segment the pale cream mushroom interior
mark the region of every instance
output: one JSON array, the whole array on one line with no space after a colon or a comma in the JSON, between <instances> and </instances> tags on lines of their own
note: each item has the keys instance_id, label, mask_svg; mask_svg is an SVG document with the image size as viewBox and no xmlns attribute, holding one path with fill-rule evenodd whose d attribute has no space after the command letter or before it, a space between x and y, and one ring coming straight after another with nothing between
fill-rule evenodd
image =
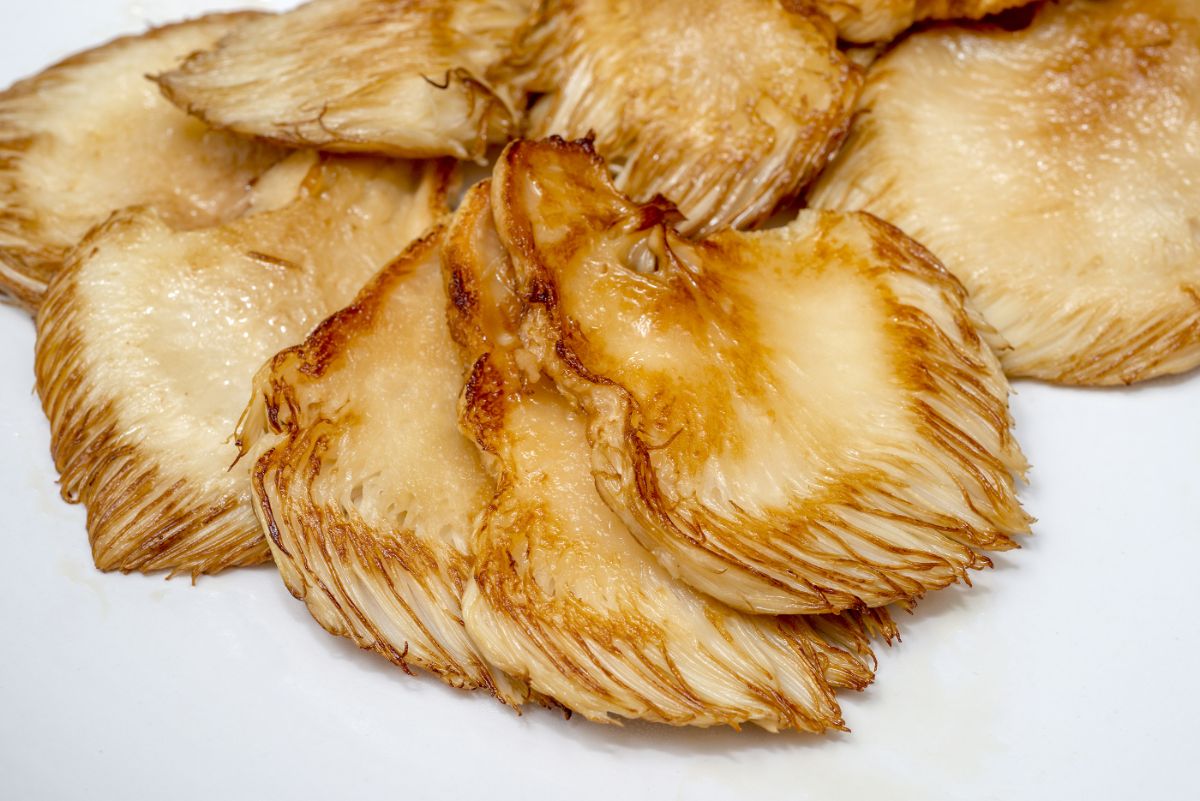
<instances>
[{"instance_id":1,"label":"pale cream mushroom interior","mask_svg":"<svg viewBox=\"0 0 1200 801\"><path fill-rule=\"evenodd\" d=\"M100 569L206 573L267 560L268 552L252 510L246 469L230 469L238 453L231 436L257 368L276 351L303 338L311 326L352 298L361 284L423 231L444 205L446 170L437 163L350 161L301 153L273 168L260 193L262 210L225 225L197 231L179 231L153 209L139 206L119 213L87 236L52 282L37 319L36 385L51 426L51 444L65 499L85 503L94 560Z\"/></svg>"},{"instance_id":2,"label":"pale cream mushroom interior","mask_svg":"<svg viewBox=\"0 0 1200 801\"><path fill-rule=\"evenodd\" d=\"M253 180L283 156L278 149L216 131L172 106L145 75L173 67L192 51L213 45L217 40L258 14L217 14L160 28L139 36L127 37L73 56L0 93L0 289L33 310L69 250L91 228L117 210L132 205L152 205L176 228L198 228L228 221L246 211Z\"/></svg>"},{"instance_id":3,"label":"pale cream mushroom interior","mask_svg":"<svg viewBox=\"0 0 1200 801\"><path fill-rule=\"evenodd\" d=\"M191 576L273 561L300 617L365 650L390 674L423 673L521 712L540 704L594 721L819 733L846 729L841 705L875 680L875 647L899 636L890 614L975 575L1024 541L1032 523L1016 494L1027 468L1009 407L1010 377L1117 386L1200 366L1200 0L312 0L284 13L212 15L118 40L70 58L0 93L0 296L36 312L36 381L64 499L86 505L88 542L98 569Z\"/></svg>"},{"instance_id":4,"label":"pale cream mushroom interior","mask_svg":"<svg viewBox=\"0 0 1200 801\"><path fill-rule=\"evenodd\" d=\"M671 208L634 203L615 190L602 161L587 144L549 140L510 144L495 168L495 222L530 308L523 318L522 341L587 416L596 482L606 500L669 571L731 606L759 613L817 613L906 601L966 577L966 570L989 564L982 551L1011 548L1030 523L1016 499L1013 477L1025 464L1011 431L1007 383L957 282L922 248L895 229L866 215L807 211L786 227L754 233L725 232L697 240L682 239L669 224Z\"/></svg>"},{"instance_id":5,"label":"pale cream mushroom interior","mask_svg":"<svg viewBox=\"0 0 1200 801\"><path fill-rule=\"evenodd\" d=\"M405 669L411 666L431 671L453 686L487 691L513 706L526 699L526 689L489 665L464 628L460 604L473 564L467 547L474 521L494 492L474 447L457 428L457 400L464 379L447 325L441 261L446 229L439 224L373 279L349 306L322 323L303 344L281 352L262 370L255 382L255 396L240 427L240 438L255 462L253 484L256 506L282 579L323 627L385 657Z\"/></svg>"},{"instance_id":6,"label":"pale cream mushroom interior","mask_svg":"<svg viewBox=\"0 0 1200 801\"><path fill-rule=\"evenodd\" d=\"M215 126L289 145L345 152L371 152L408 157L450 156L481 159L489 142L505 141L518 123L524 100L488 78L491 70L509 54L513 40L532 9L532 0L315 0L287 13L263 17L244 26L210 50L193 55L180 68L157 76L169 99Z\"/></svg>"},{"instance_id":7,"label":"pale cream mushroom interior","mask_svg":"<svg viewBox=\"0 0 1200 801\"><path fill-rule=\"evenodd\" d=\"M1124 384L1188 370L1200 364L1200 163L1200 7L1188 0L1074 0L1044 5L1026 30L937 28L911 35L873 66L850 139L810 197L813 205L849 210L865 209L889 220L930 248L965 285L983 314L1009 344L1000 354L1009 374L1071 384Z\"/></svg>"},{"instance_id":8,"label":"pale cream mushroom interior","mask_svg":"<svg viewBox=\"0 0 1200 801\"><path fill-rule=\"evenodd\" d=\"M776 0L698 0L683 7L654 0L550 0L524 36L509 81L539 95L530 109L524 133L532 139L555 135L573 139L593 135L595 147L615 170L618 187L643 202L661 194L676 204L685 217L680 227L690 232L749 226L769 216L780 202L796 194L819 171L844 136L862 80L861 70L838 51L829 21L809 10L790 10Z\"/></svg>"},{"instance_id":9,"label":"pale cream mushroom interior","mask_svg":"<svg viewBox=\"0 0 1200 801\"><path fill-rule=\"evenodd\" d=\"M570 709L600 723L625 718L694 726L757 724L768 729L822 730L843 727L834 687L864 688L873 678L865 638L868 624L892 626L886 616L773 617L745 615L701 594L669 575L600 498L592 475L585 418L538 373L517 338L521 306L506 255L493 225L487 182L474 187L455 217L445 261L452 308L451 323L470 371L462 401L463 426L476 440L496 481L496 496L488 503L472 543L474 570L463 600L467 630L490 661ZM854 641L851 651L833 644Z\"/></svg>"}]
</instances>

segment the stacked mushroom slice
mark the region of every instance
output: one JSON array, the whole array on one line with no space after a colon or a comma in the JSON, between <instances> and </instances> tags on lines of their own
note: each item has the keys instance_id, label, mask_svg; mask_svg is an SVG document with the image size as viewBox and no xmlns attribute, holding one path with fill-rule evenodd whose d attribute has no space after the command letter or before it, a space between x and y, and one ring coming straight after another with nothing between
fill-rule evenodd
<instances>
[{"instance_id":1,"label":"stacked mushroom slice","mask_svg":"<svg viewBox=\"0 0 1200 801\"><path fill-rule=\"evenodd\" d=\"M619 193L589 143L516 141L500 157L494 179L471 188L451 221L437 225L300 345L276 356L260 373L238 437L252 458L255 505L286 583L325 627L402 665L427 668L454 686L485 689L507 703L554 702L599 722L630 718L684 725L745 724L814 731L844 726L834 691L867 686L873 677L869 637L896 635L884 605L908 602L986 562L976 549L1007 546L1028 523L1012 495L1012 474L1023 465L1009 433L1004 378L973 326L960 289L914 242L865 216L814 213L781 231L683 240L669 224L677 215L661 202L640 206ZM745 541L716 557L700 544L717 536L695 527L681 538L670 515L648 505L673 498L671 512L703 519L710 510L686 505L720 495L739 515ZM764 566L755 525L792 549L791 571ZM659 359L670 359L696 392L665 383L638 396L635 378L662 381ZM600 326L573 300L578 293L606 318ZM621 397L602 397L591 386L606 386ZM735 455L755 452L754 467Z\"/></svg>"},{"instance_id":2,"label":"stacked mushroom slice","mask_svg":"<svg viewBox=\"0 0 1200 801\"><path fill-rule=\"evenodd\" d=\"M964 577L967 569L988 564L981 550L1010 548L1029 523L1015 499L1012 476L1025 466L1010 430L1006 382L959 285L921 247L895 229L865 215L804 212L787 227L754 233L724 232L699 240L684 240L669 224L672 210L658 203L637 204L617 193L602 162L587 145L551 141L510 145L496 167L496 221L528 306L522 328L525 345L587 417L597 487L648 549L677 575L732 606L756 612L823 612L909 600Z\"/></svg>"},{"instance_id":3,"label":"stacked mushroom slice","mask_svg":"<svg viewBox=\"0 0 1200 801\"><path fill-rule=\"evenodd\" d=\"M845 134L862 80L861 70L837 50L835 29L822 15L805 6L766 0L703 0L682 13L670 4L641 0L614 4L595 0L483 0L398 3L357 0L315 0L291 12L250 21L213 48L156 77L168 98L212 125L288 145L405 156L447 155L479 159L489 143L503 142L520 132L530 137L594 135L598 151L617 169L619 186L641 201L662 194L681 208L690 232L753 225L803 189L822 167ZM527 96L537 97L526 114Z\"/></svg>"},{"instance_id":4,"label":"stacked mushroom slice","mask_svg":"<svg viewBox=\"0 0 1200 801\"><path fill-rule=\"evenodd\" d=\"M479 159L489 142L505 141L513 131L522 105L506 85L493 83L489 74L510 51L513 40L532 9L533 0L315 0L289 13L262 17L239 28L211 51L196 53L180 67L157 77L165 93L175 102L215 126L293 146L416 157L445 155Z\"/></svg>"},{"instance_id":5,"label":"stacked mushroom slice","mask_svg":"<svg viewBox=\"0 0 1200 801\"><path fill-rule=\"evenodd\" d=\"M606 722L612 715L676 724L705 725L752 722L769 729L792 728L815 731L843 725L831 687L864 687L873 676L865 663L826 640L806 618L746 615L702 595L673 577L647 552L598 494L590 465L585 419L533 367L518 338L520 306L506 254L494 229L486 182L470 193L455 222L445 260L452 303L451 324L470 370L462 400L463 424L483 452L497 488L471 541L475 567L463 601L466 629L492 662L587 718ZM849 617L819 621L827 629L863 633L861 620Z\"/></svg>"},{"instance_id":6,"label":"stacked mushroom slice","mask_svg":"<svg viewBox=\"0 0 1200 801\"><path fill-rule=\"evenodd\" d=\"M206 573L270 559L321 626L409 670L428 670L453 687L482 690L509 706L558 705L594 720L821 731L845 727L836 692L873 681L873 643L897 636L888 612L969 577L1029 530L1013 487L1026 465L1013 435L1005 373L1068 383L1117 384L1187 370L1200 362L1200 14L1187 0L1060 0L996 18L1018 0L701 0L681 9L651 0L316 0L285 14L213 16L125 39L63 62L0 96L0 288L38 313L37 378L65 498L85 502L95 564L104 569ZM463 173L437 155L495 165L451 210ZM915 21L977 19L926 25L887 45Z\"/></svg>"},{"instance_id":7,"label":"stacked mushroom slice","mask_svg":"<svg viewBox=\"0 0 1200 801\"><path fill-rule=\"evenodd\" d=\"M446 174L437 164L352 160L299 153L264 176L248 215L223 225L196 231L180 230L151 207L136 207L117 213L87 236L52 282L38 316L37 387L51 425L51 443L65 498L87 504L89 536L96 565L102 569L167 570L196 574L263 561L269 556L252 511L246 475L229 469L237 454L230 435L255 372L265 359L352 298L358 287L409 241L420 234L443 208Z\"/></svg>"},{"instance_id":8,"label":"stacked mushroom slice","mask_svg":"<svg viewBox=\"0 0 1200 801\"><path fill-rule=\"evenodd\" d=\"M402 664L427 668L454 686L487 689L509 704L549 699L598 721L621 717L694 725L757 723L765 727L814 731L843 726L833 687L862 688L871 681L869 634L895 635L886 612L785 618L746 615L696 592L668 575L595 492L582 417L538 375L518 336L520 309L506 255L494 228L487 182L472 189L448 230L439 225L370 283L351 306L323 323L302 346L281 353L262 371L240 435L256 460L253 485L258 508L284 579L324 626ZM488 470L458 426L457 402L467 375L462 424L478 444Z\"/></svg>"},{"instance_id":9,"label":"stacked mushroom slice","mask_svg":"<svg viewBox=\"0 0 1200 801\"><path fill-rule=\"evenodd\" d=\"M592 135L597 151L615 168L619 188L642 202L663 194L683 213L682 231L710 231L729 226L746 227L770 215L779 203L797 193L816 175L843 137L862 81L861 70L837 50L834 32L826 20L799 5L766 0L702 0L681 8L654 0L609 3L604 0L553 0L544 4L520 42L508 79L539 96L529 111L525 134L533 138L557 135L572 139Z\"/></svg>"},{"instance_id":10,"label":"stacked mushroom slice","mask_svg":"<svg viewBox=\"0 0 1200 801\"><path fill-rule=\"evenodd\" d=\"M939 27L909 36L873 66L850 140L811 196L816 206L867 210L893 222L931 248L964 283L983 314L1008 342L1001 355L1008 373L1070 384L1121 384L1188 370L1200 364L1200 133L1200 6L1190 0L1074 0L1043 5L1026 29Z\"/></svg>"},{"instance_id":11,"label":"stacked mushroom slice","mask_svg":"<svg viewBox=\"0 0 1200 801\"><path fill-rule=\"evenodd\" d=\"M149 203L176 228L195 228L222 223L246 211L252 180L283 156L280 151L259 143L215 131L172 106L144 76L172 66L191 51L206 47L258 15L247 13L211 16L154 30L141 36L123 38L65 60L0 93L0 289L31 310L39 304L47 284L70 250L86 232L119 208Z\"/></svg>"},{"instance_id":12,"label":"stacked mushroom slice","mask_svg":"<svg viewBox=\"0 0 1200 801\"><path fill-rule=\"evenodd\" d=\"M278 354L254 381L256 394L238 435L252 455L255 504L285 583L327 630L347 637L407 668L410 664L431 671L456 687L487 689L509 704L520 704L527 695L525 689L489 664L463 628L460 599L472 573L469 546L472 522L487 503L493 489L472 446L457 429L456 404L463 380L447 324L441 265L446 225L439 224L375 277L349 306L325 321L302 344Z\"/></svg>"}]
</instances>

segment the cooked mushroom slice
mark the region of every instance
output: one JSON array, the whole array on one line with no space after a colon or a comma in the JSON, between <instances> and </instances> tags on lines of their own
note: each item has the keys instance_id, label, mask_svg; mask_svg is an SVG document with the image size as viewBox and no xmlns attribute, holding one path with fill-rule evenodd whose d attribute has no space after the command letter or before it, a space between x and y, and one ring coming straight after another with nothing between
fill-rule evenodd
<instances>
[{"instance_id":1,"label":"cooked mushroom slice","mask_svg":"<svg viewBox=\"0 0 1200 801\"><path fill-rule=\"evenodd\" d=\"M277 149L212 130L168 104L145 74L171 67L192 51L205 47L258 14L217 14L121 39L70 58L0 93L0 287L30 309L37 307L47 283L73 245L93 226L105 220L115 210L133 205L152 204L174 227L193 228L219 224L244 212L252 180L281 157Z\"/></svg>"},{"instance_id":2,"label":"cooked mushroom slice","mask_svg":"<svg viewBox=\"0 0 1200 801\"><path fill-rule=\"evenodd\" d=\"M462 623L461 594L471 572L467 543L474 520L493 494L474 447L457 428L456 405L463 374L446 325L446 300L439 263L444 230L439 226L377 275L348 307L328 319L301 345L279 353L255 378L256 395L240 428L244 444L257 457L253 485L257 509L285 583L325 629L379 653L407 670L410 664L435 673L454 686L487 689L506 702L517 704L526 695L510 679L490 668L470 640Z\"/></svg>"},{"instance_id":3,"label":"cooked mushroom slice","mask_svg":"<svg viewBox=\"0 0 1200 801\"><path fill-rule=\"evenodd\" d=\"M452 304L451 323L471 371L462 405L463 424L479 444L497 481L497 490L473 539L474 576L463 598L467 631L491 662L593 721L608 722L618 717L703 726L752 722L772 730L787 728L816 731L843 726L830 684L862 688L871 678L860 619L750 616L705 597L668 575L599 497L591 471L584 419L531 369L515 334L519 308L505 254L493 227L486 184L474 188L455 217L445 260ZM822 639L809 620L828 625L830 637L856 642L855 656Z\"/></svg>"},{"instance_id":4,"label":"cooked mushroom slice","mask_svg":"<svg viewBox=\"0 0 1200 801\"><path fill-rule=\"evenodd\" d=\"M88 506L88 530L96 565L102 569L205 573L266 560L268 552L253 513L245 470L229 470L237 454L231 435L256 369L277 350L301 338L314 323L349 300L365 279L421 232L443 205L445 171L436 165L360 161L320 160L296 182L296 164L284 161L264 183L266 208L279 204L279 194L293 187L292 202L203 231L177 231L151 208L122 211L87 236L52 282L38 316L36 366L38 390L51 425L52 447L65 499ZM297 154L296 161L313 160L310 154Z\"/></svg>"},{"instance_id":5,"label":"cooked mushroom slice","mask_svg":"<svg viewBox=\"0 0 1200 801\"><path fill-rule=\"evenodd\" d=\"M780 201L794 194L820 170L845 133L861 82L861 70L838 52L828 23L815 13L790 12L775 0L705 0L688 4L687 9L657 0L630 0L615 4L601 0L550 0L523 40L510 81L542 95L529 111L528 136L595 137L595 147L616 169L618 187L640 201L662 194L675 203L686 218L683 231L705 231L727 226L746 227L768 216Z\"/></svg>"},{"instance_id":6,"label":"cooked mushroom slice","mask_svg":"<svg viewBox=\"0 0 1200 801\"><path fill-rule=\"evenodd\" d=\"M982 313L1012 346L1000 355L1009 374L1072 384L1118 385L1183 371L1200 363L1200 171L1200 7L1183 0L1078 0L1044 6L1025 31L936 29L911 36L877 64L864 97L861 117L844 151L814 193L813 202L824 207L868 210L891 221L932 249L963 282Z\"/></svg>"},{"instance_id":7,"label":"cooked mushroom slice","mask_svg":"<svg viewBox=\"0 0 1200 801\"><path fill-rule=\"evenodd\" d=\"M213 125L288 145L347 152L372 152L411 157L447 155L463 158L481 158L488 143L506 141L523 102L503 86L489 83L488 71L508 54L519 27L529 15L534 0L315 0L287 13L263 18L241 28L210 51L194 54L180 68L157 77L168 98Z\"/></svg>"},{"instance_id":8,"label":"cooked mushroom slice","mask_svg":"<svg viewBox=\"0 0 1200 801\"><path fill-rule=\"evenodd\" d=\"M825 13L836 25L839 36L848 41L858 43L883 42L894 38L914 23L926 20L967 19L978 19L1026 4L1031 0L784 0L791 3L810 4Z\"/></svg>"},{"instance_id":9,"label":"cooked mushroom slice","mask_svg":"<svg viewBox=\"0 0 1200 801\"><path fill-rule=\"evenodd\" d=\"M1008 549L1029 524L1014 495L1012 474L1025 466L1011 433L1006 380L977 330L960 286L919 245L869 215L804 212L789 226L752 234L725 232L700 240L686 241L663 221L671 209L633 203L615 191L603 163L585 143L514 142L499 159L493 191L497 226L531 308L524 317L522 337L561 390L573 397L587 416L597 485L605 499L671 572L732 606L757 612L823 612L902 601L965 578L967 569L990 564L980 549Z\"/></svg>"}]
</instances>

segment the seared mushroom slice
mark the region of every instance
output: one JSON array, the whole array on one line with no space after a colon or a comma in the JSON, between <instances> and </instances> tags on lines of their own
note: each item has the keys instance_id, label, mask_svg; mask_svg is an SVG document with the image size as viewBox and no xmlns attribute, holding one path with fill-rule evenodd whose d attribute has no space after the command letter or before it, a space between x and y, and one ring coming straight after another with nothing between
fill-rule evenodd
<instances>
[{"instance_id":1,"label":"seared mushroom slice","mask_svg":"<svg viewBox=\"0 0 1200 801\"><path fill-rule=\"evenodd\" d=\"M193 228L215 225L236 217L245 210L252 180L282 156L275 148L212 130L173 107L144 75L172 67L194 50L206 47L258 14L215 14L124 38L71 57L0 93L0 289L31 310L38 305L48 282L74 244L116 210L133 205L153 205L174 227Z\"/></svg>"},{"instance_id":2,"label":"seared mushroom slice","mask_svg":"<svg viewBox=\"0 0 1200 801\"><path fill-rule=\"evenodd\" d=\"M813 193L812 203L828 208L868 210L898 225L931 249L966 286L979 309L1010 345L1000 356L1008 373L1070 384L1114 385L1185 371L1200 364L1200 123L1200 6L1186 0L1076 0L1045 5L1025 30L935 28L909 37L874 66L854 130L845 148Z\"/></svg>"},{"instance_id":3,"label":"seared mushroom slice","mask_svg":"<svg viewBox=\"0 0 1200 801\"><path fill-rule=\"evenodd\" d=\"M463 600L467 631L490 661L588 719L603 722L626 718L694 726L757 724L768 729L822 730L843 727L832 686L864 687L872 678L863 627L871 623L894 633L886 616L777 617L748 615L704 596L669 575L600 498L593 479L584 418L539 375L520 346L517 329L520 308L507 258L493 226L487 183L475 186L454 219L445 256L452 326L470 371L461 409L463 423L484 454L498 487L471 542L475 568ZM833 646L817 629L857 645L854 654Z\"/></svg>"},{"instance_id":4,"label":"seared mushroom slice","mask_svg":"<svg viewBox=\"0 0 1200 801\"><path fill-rule=\"evenodd\" d=\"M345 152L371 152L407 157L450 156L481 159L488 143L506 141L519 117L524 99L489 80L489 72L509 54L513 40L532 10L533 0L314 0L287 13L264 17L239 29L211 50L193 55L179 68L157 77L168 98L213 125L287 145Z\"/></svg>"},{"instance_id":5,"label":"seared mushroom slice","mask_svg":"<svg viewBox=\"0 0 1200 801\"><path fill-rule=\"evenodd\" d=\"M754 233L723 232L700 240L685 240L666 222L673 211L660 203L636 204L620 194L589 144L553 141L512 143L498 161L493 190L497 229L518 274L520 295L531 305L522 325L522 338L561 390L573 398L587 417L597 485L605 499L670 572L736 608L765 613L818 613L908 600L967 577L967 570L990 564L981 550L1014 548L1013 536L1026 531L1029 521L1016 500L1013 476L1026 466L1010 429L1006 379L979 332L961 286L919 245L870 215L807 211L786 227Z\"/></svg>"},{"instance_id":6,"label":"seared mushroom slice","mask_svg":"<svg viewBox=\"0 0 1200 801\"><path fill-rule=\"evenodd\" d=\"M230 470L237 454L231 435L256 371L273 353L303 337L311 326L349 300L362 283L424 229L444 206L445 168L432 164L326 159L300 154L274 168L263 180L260 211L219 227L197 231L178 231L151 208L123 210L87 236L53 280L37 318L36 384L51 426L52 448L66 500L85 503L95 565L105 570L161 570L197 575L270 558L252 509L245 469Z\"/></svg>"},{"instance_id":7,"label":"seared mushroom slice","mask_svg":"<svg viewBox=\"0 0 1200 801\"><path fill-rule=\"evenodd\" d=\"M549 0L525 35L509 81L541 95L529 111L526 134L534 139L554 134L574 139L594 134L595 149L616 169L618 188L643 202L661 194L675 203L686 218L683 231L708 231L726 226L747 227L770 215L780 202L799 191L822 168L845 134L862 80L861 71L838 51L830 24L814 11L787 10L776 0L701 0L682 7L657 0Z\"/></svg>"},{"instance_id":8,"label":"seared mushroom slice","mask_svg":"<svg viewBox=\"0 0 1200 801\"><path fill-rule=\"evenodd\" d=\"M321 324L303 344L279 353L255 378L256 395L240 428L242 442L256 458L253 486L257 510L284 581L325 629L379 653L407 670L412 665L431 671L455 687L487 689L507 703L517 704L527 695L520 686L489 666L469 638L462 621L461 597L472 567L467 544L474 521L494 491L469 440L458 430L456 406L463 375L448 329L440 258L445 228L439 225L378 274L359 294L353 303Z\"/></svg>"}]
</instances>

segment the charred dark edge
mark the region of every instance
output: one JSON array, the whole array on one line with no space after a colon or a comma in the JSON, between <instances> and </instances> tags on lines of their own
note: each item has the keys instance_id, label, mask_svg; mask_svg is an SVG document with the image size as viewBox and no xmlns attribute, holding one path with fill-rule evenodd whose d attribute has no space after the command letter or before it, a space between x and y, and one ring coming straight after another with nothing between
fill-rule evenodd
<instances>
[{"instance_id":1,"label":"charred dark edge","mask_svg":"<svg viewBox=\"0 0 1200 801\"><path fill-rule=\"evenodd\" d=\"M970 27L990 27L996 21L1001 21L1005 14L1030 3L1030 0L943 0L912 0L912 13L896 18L891 24L892 33L879 38L858 35L851 29L864 12L853 3L839 2L835 0L823 0L817 6L828 15L828 7L843 9L848 12L848 19L831 20L838 30L838 36L853 46L866 46L874 44L893 45L914 33L933 27L953 26ZM1034 0L1032 5L1036 7L1045 0ZM790 5L798 0L785 0ZM937 10L945 7L944 13Z\"/></svg>"},{"instance_id":2,"label":"charred dark edge","mask_svg":"<svg viewBox=\"0 0 1200 801\"><path fill-rule=\"evenodd\" d=\"M448 228L446 242L442 257L443 279L448 301L447 320L452 338L467 361L472 361L486 349L486 336L478 319L480 311L480 289L467 261L471 252L469 221L483 212L489 201L491 179L485 179L468 190Z\"/></svg>"}]
</instances>

